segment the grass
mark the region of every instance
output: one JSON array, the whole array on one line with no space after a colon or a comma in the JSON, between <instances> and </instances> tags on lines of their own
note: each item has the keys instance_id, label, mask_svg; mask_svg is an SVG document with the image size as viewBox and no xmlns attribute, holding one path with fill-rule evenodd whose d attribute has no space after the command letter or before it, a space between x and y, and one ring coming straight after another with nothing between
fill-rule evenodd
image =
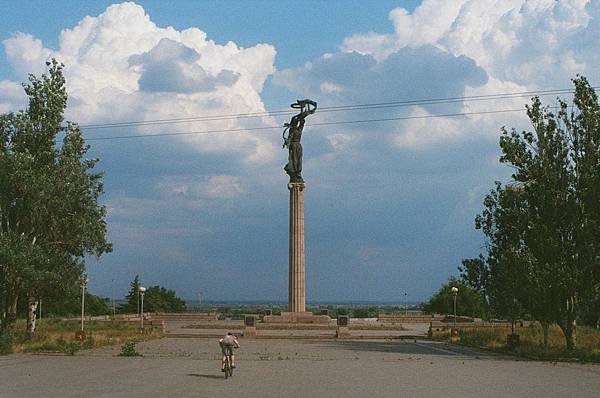
<instances>
[{"instance_id":1,"label":"grass","mask_svg":"<svg viewBox=\"0 0 600 398\"><path fill-rule=\"evenodd\" d=\"M157 338L161 335L160 331L151 327L146 328L142 334L138 325L127 322L111 321L87 321L84 325L86 339L82 341L75 340L75 334L80 328L80 322L73 320L45 319L37 324L36 333L33 339L29 340L25 331L25 320L18 320L12 342L12 352L59 352L74 355L77 351L111 345L122 344L130 342L134 343Z\"/></svg>"},{"instance_id":2,"label":"grass","mask_svg":"<svg viewBox=\"0 0 600 398\"><path fill-rule=\"evenodd\" d=\"M563 334L559 327L554 324L550 329L548 339L548 347L543 347L543 331L540 325L533 324L529 327L516 329L516 333L520 335L520 344L512 350L506 347L506 337L511 331L503 329L477 329L460 332L460 344L504 353L512 353L525 358L540 360L592 362L600 363L600 330L588 327L577 327L577 348L572 351L567 351Z\"/></svg>"}]
</instances>

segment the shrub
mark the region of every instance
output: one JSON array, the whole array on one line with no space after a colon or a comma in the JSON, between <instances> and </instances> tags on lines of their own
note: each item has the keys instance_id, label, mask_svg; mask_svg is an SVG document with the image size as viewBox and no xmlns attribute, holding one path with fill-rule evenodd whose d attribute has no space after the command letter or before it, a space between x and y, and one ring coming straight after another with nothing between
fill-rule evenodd
<instances>
[{"instance_id":1,"label":"shrub","mask_svg":"<svg viewBox=\"0 0 600 398\"><path fill-rule=\"evenodd\" d=\"M469 346L480 347L484 347L497 346L503 344L503 339L504 335L501 330L495 329L476 329L468 331L464 330L460 332L460 343Z\"/></svg>"},{"instance_id":2,"label":"shrub","mask_svg":"<svg viewBox=\"0 0 600 398\"><path fill-rule=\"evenodd\" d=\"M7 330L8 331L1 332L0 335L0 355L4 355L8 354L12 352L12 347L13 337L12 332Z\"/></svg>"},{"instance_id":3,"label":"shrub","mask_svg":"<svg viewBox=\"0 0 600 398\"><path fill-rule=\"evenodd\" d=\"M121 353L118 355L121 356L130 357L141 356L141 354L137 352L135 345L135 342L127 342L121 346Z\"/></svg>"}]
</instances>

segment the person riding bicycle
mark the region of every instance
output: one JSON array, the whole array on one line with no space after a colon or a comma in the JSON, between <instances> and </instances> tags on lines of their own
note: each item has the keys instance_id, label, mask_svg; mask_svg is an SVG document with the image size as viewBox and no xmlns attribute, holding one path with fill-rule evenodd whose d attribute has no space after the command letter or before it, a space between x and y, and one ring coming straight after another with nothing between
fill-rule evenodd
<instances>
[{"instance_id":1,"label":"person riding bicycle","mask_svg":"<svg viewBox=\"0 0 600 398\"><path fill-rule=\"evenodd\" d=\"M240 348L240 345L236 337L229 331L224 337L219 340L219 343L221 347L223 356L222 361L222 372L226 371L225 370L226 356L229 355L231 356L232 368L236 368L236 363L234 351L234 348Z\"/></svg>"}]
</instances>

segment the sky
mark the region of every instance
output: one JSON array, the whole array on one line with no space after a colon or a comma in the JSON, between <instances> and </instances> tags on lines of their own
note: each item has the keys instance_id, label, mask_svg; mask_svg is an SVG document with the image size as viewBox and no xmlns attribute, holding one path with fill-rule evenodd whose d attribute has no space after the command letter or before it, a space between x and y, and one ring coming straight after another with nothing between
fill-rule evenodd
<instances>
[{"instance_id":1,"label":"sky","mask_svg":"<svg viewBox=\"0 0 600 398\"><path fill-rule=\"evenodd\" d=\"M66 119L80 124L91 147L89 156L101 158L96 170L104 172L104 196L112 253L86 260L92 293L123 298L136 273L144 286L162 285L191 300L286 300L288 267L288 177L283 170L288 154L282 147L282 125L290 119L289 104L306 97L319 103L318 111L309 117L303 133L305 194L306 284L308 302L377 301L396 302L425 300L454 274L462 259L476 257L484 250L485 238L473 223L495 181L510 181L510 168L499 163L498 141L501 128L531 129L523 110L528 96L476 99L471 97L571 88L570 79L581 73L594 85L600 84L600 0L499 0L347 1L145 1L118 3L103 1L6 1L0 3L0 113L24 109L27 101L20 85L29 73L44 74L45 61L53 57L64 63L69 97ZM171 122L175 119L244 114L260 113L260 117ZM97 129L93 125L146 120L151 124ZM385 103L394 105L333 111L332 107ZM541 97L550 106L556 105L556 94ZM456 100L430 103L425 100L452 98Z\"/></svg>"}]
</instances>

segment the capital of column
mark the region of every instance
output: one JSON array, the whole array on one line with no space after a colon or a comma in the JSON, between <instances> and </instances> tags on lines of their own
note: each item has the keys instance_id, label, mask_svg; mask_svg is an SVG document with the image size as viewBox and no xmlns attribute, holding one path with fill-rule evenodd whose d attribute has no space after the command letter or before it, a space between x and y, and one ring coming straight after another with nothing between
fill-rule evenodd
<instances>
[{"instance_id":1,"label":"capital of column","mask_svg":"<svg viewBox=\"0 0 600 398\"><path fill-rule=\"evenodd\" d=\"M290 190L296 189L302 191L303 191L305 187L305 183L303 182L289 182L287 186L288 186L288 190L292 191Z\"/></svg>"}]
</instances>

